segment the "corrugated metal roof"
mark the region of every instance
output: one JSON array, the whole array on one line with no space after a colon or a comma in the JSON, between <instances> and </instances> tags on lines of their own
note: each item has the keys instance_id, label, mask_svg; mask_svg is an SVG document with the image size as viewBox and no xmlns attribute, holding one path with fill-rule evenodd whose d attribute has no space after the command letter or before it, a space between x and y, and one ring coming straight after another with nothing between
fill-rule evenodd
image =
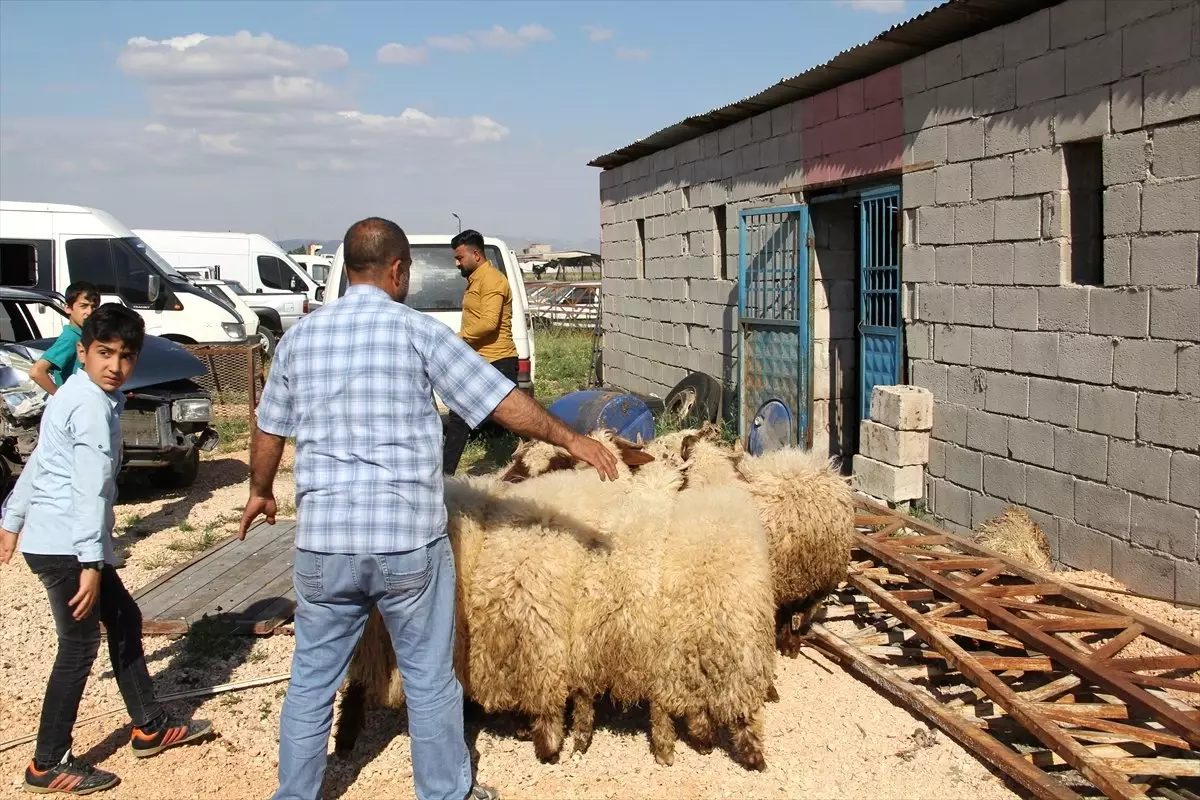
<instances>
[{"instance_id":1,"label":"corrugated metal roof","mask_svg":"<svg viewBox=\"0 0 1200 800\"><path fill-rule=\"evenodd\" d=\"M1063 0L948 0L943 3L905 22L897 24L867 42L843 51L829 61L738 102L681 121L634 143L589 162L588 166L610 169L759 114L880 71L947 44L1016 20L1033 12L1056 5Z\"/></svg>"}]
</instances>

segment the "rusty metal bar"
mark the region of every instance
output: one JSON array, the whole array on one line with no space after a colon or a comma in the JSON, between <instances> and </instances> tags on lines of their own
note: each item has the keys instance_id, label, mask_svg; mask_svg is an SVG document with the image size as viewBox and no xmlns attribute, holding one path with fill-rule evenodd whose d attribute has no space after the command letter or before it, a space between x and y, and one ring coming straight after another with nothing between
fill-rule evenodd
<instances>
[{"instance_id":1,"label":"rusty metal bar","mask_svg":"<svg viewBox=\"0 0 1200 800\"><path fill-rule=\"evenodd\" d=\"M1043 800L1079 800L1079 795L1029 762L1021 758L998 741L962 716L948 711L922 692L893 675L818 623L813 623L812 628L815 644L841 662L853 673L903 706L925 717L951 737Z\"/></svg>"},{"instance_id":2,"label":"rusty metal bar","mask_svg":"<svg viewBox=\"0 0 1200 800\"><path fill-rule=\"evenodd\" d=\"M1147 800L1146 795L1133 787L1126 778L1068 736L1030 702L1019 696L998 677L980 664L976 657L962 648L933 624L871 580L859 575L850 576L851 583L883 608L900 619L998 705L1046 746L1058 754L1111 798L1126 800ZM874 544L866 536L859 536L859 547L865 541ZM965 607L970 607L955 598L951 598Z\"/></svg>"}]
</instances>

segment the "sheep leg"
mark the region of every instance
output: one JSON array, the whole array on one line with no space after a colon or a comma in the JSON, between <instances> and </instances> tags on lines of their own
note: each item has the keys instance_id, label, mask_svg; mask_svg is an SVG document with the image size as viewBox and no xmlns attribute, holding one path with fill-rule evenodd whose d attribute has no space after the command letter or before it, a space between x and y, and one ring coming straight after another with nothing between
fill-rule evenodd
<instances>
[{"instance_id":1,"label":"sheep leg","mask_svg":"<svg viewBox=\"0 0 1200 800\"><path fill-rule=\"evenodd\" d=\"M743 721L733 727L731 734L732 753L734 760L748 769L762 771L766 769L764 750L764 728L761 710L753 713L748 720Z\"/></svg>"},{"instance_id":2,"label":"sheep leg","mask_svg":"<svg viewBox=\"0 0 1200 800\"><path fill-rule=\"evenodd\" d=\"M595 712L595 699L578 693L573 696L573 737L574 741L573 752L586 753L591 744L594 732Z\"/></svg>"},{"instance_id":3,"label":"sheep leg","mask_svg":"<svg viewBox=\"0 0 1200 800\"><path fill-rule=\"evenodd\" d=\"M366 700L366 687L363 683L350 682L343 694L339 719L335 736L335 754L341 757L346 757L351 753L364 725Z\"/></svg>"},{"instance_id":4,"label":"sheep leg","mask_svg":"<svg viewBox=\"0 0 1200 800\"><path fill-rule=\"evenodd\" d=\"M535 716L533 724L533 736L535 752L539 760L545 763L552 763L557 761L562 748L564 737L565 718L563 706L559 706L555 711Z\"/></svg>"},{"instance_id":5,"label":"sheep leg","mask_svg":"<svg viewBox=\"0 0 1200 800\"><path fill-rule=\"evenodd\" d=\"M774 681L772 681L768 688L766 699L769 702L775 703L780 701L780 696L774 683Z\"/></svg>"},{"instance_id":6,"label":"sheep leg","mask_svg":"<svg viewBox=\"0 0 1200 800\"><path fill-rule=\"evenodd\" d=\"M674 722L669 713L664 710L661 704L651 702L650 714L651 728L650 736L651 742L651 749L658 764L665 766L673 765L674 747L676 736Z\"/></svg>"},{"instance_id":7,"label":"sheep leg","mask_svg":"<svg viewBox=\"0 0 1200 800\"><path fill-rule=\"evenodd\" d=\"M696 750L702 754L710 754L714 748L715 734L715 728L711 717L705 710L699 710L687 716L687 734Z\"/></svg>"}]
</instances>

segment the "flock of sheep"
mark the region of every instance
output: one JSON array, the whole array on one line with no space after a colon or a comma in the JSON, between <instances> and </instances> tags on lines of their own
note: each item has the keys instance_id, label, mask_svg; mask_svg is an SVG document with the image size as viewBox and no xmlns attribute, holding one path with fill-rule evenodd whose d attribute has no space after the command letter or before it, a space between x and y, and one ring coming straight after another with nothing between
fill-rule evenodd
<instances>
[{"instance_id":1,"label":"flock of sheep","mask_svg":"<svg viewBox=\"0 0 1200 800\"><path fill-rule=\"evenodd\" d=\"M676 718L683 718L691 743L702 752L712 751L719 727L729 730L733 758L747 768L764 770L763 707L778 698L773 685L776 650L795 657L803 633L820 602L846 577L855 518L849 482L827 461L792 447L755 457L722 445L711 427L660 436L645 445L626 442L605 431L591 434L618 454L619 481L605 482L564 451L538 442L521 444L507 468L488 476L447 478L445 496L457 573L456 670L467 696L489 712L513 712L531 716L535 752L542 761L557 760L565 741L567 704L571 702L574 749L584 753L592 740L595 702L606 693L620 705L649 704L651 749L658 764L673 763ZM349 753L361 729L368 700L392 708L404 704L404 694L389 636L378 613L372 612L350 666L335 741L336 752Z\"/></svg>"}]
</instances>

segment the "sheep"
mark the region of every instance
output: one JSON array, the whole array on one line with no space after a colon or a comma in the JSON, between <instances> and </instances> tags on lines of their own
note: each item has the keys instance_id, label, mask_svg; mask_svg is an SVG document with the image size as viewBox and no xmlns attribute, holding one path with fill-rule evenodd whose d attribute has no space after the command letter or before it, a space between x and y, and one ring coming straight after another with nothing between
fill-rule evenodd
<instances>
[{"instance_id":1,"label":"sheep","mask_svg":"<svg viewBox=\"0 0 1200 800\"><path fill-rule=\"evenodd\" d=\"M742 487L731 485L681 493L673 504L665 493L655 499L658 525L648 519L645 504L627 497L623 506L631 524L615 527L633 537L615 544L607 559L586 572L576 618L582 624L576 665L590 665L590 671L580 675L573 697L575 750L585 752L591 740L595 698L607 688L614 700L626 705L642 700L650 701L652 750L659 764L672 764L674 736L673 715L686 717L691 737L703 751L712 748L713 723L731 728L735 759L751 768L763 769L760 706L770 696L774 654L771 628L774 610L766 537ZM572 469L587 468L567 455L539 442L521 446L501 478L529 481L544 503L553 493L547 483ZM661 522L669 504L675 511L666 525ZM673 458L686 475L690 465ZM666 531L665 537L656 535L656 526Z\"/></svg>"},{"instance_id":2,"label":"sheep","mask_svg":"<svg viewBox=\"0 0 1200 800\"><path fill-rule=\"evenodd\" d=\"M611 694L620 701L649 700L652 750L658 764L673 764L674 716L686 719L689 737L702 753L712 750L716 725L730 729L734 760L751 769L764 769L762 711L774 673L773 606L766 539L758 519L747 512L744 498L736 487L714 487L707 490L689 489L679 493L657 562L657 575L646 580L657 584L649 616L654 623L637 642L643 656L640 679L650 681L631 694L613 680ZM602 692L604 681L580 688L573 698L575 750L585 753L591 741L594 698ZM613 625L610 631L617 640L624 634L621 626Z\"/></svg>"},{"instance_id":3,"label":"sheep","mask_svg":"<svg viewBox=\"0 0 1200 800\"><path fill-rule=\"evenodd\" d=\"M646 445L646 452L661 460L690 464L687 469L689 486L716 486L736 483L744 486L757 508L770 544L772 577L777 607L777 646L786 655L795 657L820 602L847 577L854 525L853 495L849 483L835 468L832 461L796 447L786 447L757 457L723 447L716 440L716 429L708 424L697 430L685 430L658 437ZM800 615L800 625L794 628L791 620Z\"/></svg>"},{"instance_id":4,"label":"sheep","mask_svg":"<svg viewBox=\"0 0 1200 800\"><path fill-rule=\"evenodd\" d=\"M578 474L564 469L575 462L568 454L531 445L523 448L503 475L463 482L447 481L447 505L454 508L450 532L459 568L459 616L456 667L469 695L487 710L520 710L534 715L533 737L538 758L551 761L560 752L568 687L574 697L576 749L585 749L591 735L594 697L608 690L619 703L649 701L652 715L651 747L660 764L672 762L674 732L671 715L686 716L692 738L711 749L713 722L732 728L735 758L753 768L763 769L761 708L774 665L770 636L771 602L765 539L758 521L720 493L688 493L686 509L670 499L682 489L682 471L665 464L639 471L637 481L583 485ZM404 700L384 627L374 612L352 664L335 746L343 753L352 748L368 692L394 706ZM564 512L595 519L606 550L566 545L561 531ZM601 434L596 437L619 448L625 473L654 459L635 447ZM723 534L750 523L740 552L730 550ZM534 470L550 473L522 486ZM487 518L487 535L477 528L480 517ZM533 514L520 500L541 511Z\"/></svg>"},{"instance_id":5,"label":"sheep","mask_svg":"<svg viewBox=\"0 0 1200 800\"><path fill-rule=\"evenodd\" d=\"M457 567L456 670L469 696L488 711L517 710L534 715L534 739L539 758L549 759L561 749L563 710L567 701L566 676L572 605L585 551L603 543L604 533L581 525L570 515L581 513L579 498L591 498L595 507L618 506L637 486L632 470L653 460L635 447L610 436L597 437L619 453L618 471L622 480L607 484L590 477L585 491L578 475L574 489L563 486L568 505L532 502L524 497L517 472L506 482L495 477L446 479L445 492L450 521L448 529ZM402 684L381 618L373 610L350 666L335 748L343 754L351 749L362 724L362 711L367 695L393 706L403 703ZM655 486L649 497L660 498L663 487Z\"/></svg>"}]
</instances>

